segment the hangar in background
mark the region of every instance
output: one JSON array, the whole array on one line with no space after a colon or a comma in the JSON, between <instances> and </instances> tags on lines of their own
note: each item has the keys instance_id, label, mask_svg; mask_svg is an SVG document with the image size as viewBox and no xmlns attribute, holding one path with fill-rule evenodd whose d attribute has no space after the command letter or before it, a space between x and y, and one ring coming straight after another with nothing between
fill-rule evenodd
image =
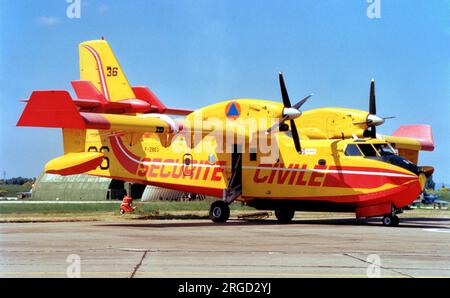
<instances>
[{"instance_id":1,"label":"hangar in background","mask_svg":"<svg viewBox=\"0 0 450 298\"><path fill-rule=\"evenodd\" d=\"M44 173L38 177L35 183L31 198L33 200L55 200L68 201L72 200L81 201L95 201L116 199L119 194L122 198L125 191L123 182L119 184L110 178L96 177L82 174L76 175L63 176Z\"/></svg>"},{"instance_id":2,"label":"hangar in background","mask_svg":"<svg viewBox=\"0 0 450 298\"><path fill-rule=\"evenodd\" d=\"M162 200L177 201L186 197L188 196L185 193L180 191L163 188L147 185L142 195L142 201L153 201Z\"/></svg>"},{"instance_id":3,"label":"hangar in background","mask_svg":"<svg viewBox=\"0 0 450 298\"><path fill-rule=\"evenodd\" d=\"M138 199L142 198L143 201L164 200L179 200L190 196L182 192L158 187L126 182L103 177L99 177L82 174L63 176L43 173L37 179L34 186L31 197L32 200L37 200L84 201L123 200L125 193L131 194L134 199Z\"/></svg>"}]
</instances>

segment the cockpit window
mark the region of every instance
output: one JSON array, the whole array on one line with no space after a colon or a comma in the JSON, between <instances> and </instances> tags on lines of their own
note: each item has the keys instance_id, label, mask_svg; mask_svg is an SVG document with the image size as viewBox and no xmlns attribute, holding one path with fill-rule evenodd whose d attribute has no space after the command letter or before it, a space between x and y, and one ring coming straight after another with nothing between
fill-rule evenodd
<instances>
[{"instance_id":1,"label":"cockpit window","mask_svg":"<svg viewBox=\"0 0 450 298\"><path fill-rule=\"evenodd\" d=\"M360 151L355 144L348 144L345 151L345 155L348 156L360 156L362 155Z\"/></svg>"},{"instance_id":2,"label":"cockpit window","mask_svg":"<svg viewBox=\"0 0 450 298\"><path fill-rule=\"evenodd\" d=\"M373 156L377 156L377 154L374 148L371 144L358 144L359 149L363 152L364 156L369 156L369 157Z\"/></svg>"},{"instance_id":3,"label":"cockpit window","mask_svg":"<svg viewBox=\"0 0 450 298\"><path fill-rule=\"evenodd\" d=\"M396 153L392 150L392 148L387 144L374 144L374 146L380 155L383 156L388 155L392 155Z\"/></svg>"}]
</instances>

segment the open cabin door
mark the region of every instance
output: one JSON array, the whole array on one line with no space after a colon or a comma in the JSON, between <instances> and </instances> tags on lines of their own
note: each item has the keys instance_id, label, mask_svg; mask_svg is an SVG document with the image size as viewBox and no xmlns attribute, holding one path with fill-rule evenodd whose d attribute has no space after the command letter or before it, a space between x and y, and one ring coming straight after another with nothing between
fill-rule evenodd
<instances>
[{"instance_id":1,"label":"open cabin door","mask_svg":"<svg viewBox=\"0 0 450 298\"><path fill-rule=\"evenodd\" d=\"M227 202L231 202L241 195L242 191L242 145L235 144L233 146L233 150L231 158L231 178L229 181L227 190L224 198Z\"/></svg>"}]
</instances>

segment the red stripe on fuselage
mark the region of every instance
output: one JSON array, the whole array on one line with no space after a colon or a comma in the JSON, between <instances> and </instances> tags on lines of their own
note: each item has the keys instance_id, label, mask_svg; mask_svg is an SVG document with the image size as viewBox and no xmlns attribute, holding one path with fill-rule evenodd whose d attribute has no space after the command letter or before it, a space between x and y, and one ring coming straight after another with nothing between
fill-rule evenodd
<instances>
[{"instance_id":1,"label":"red stripe on fuselage","mask_svg":"<svg viewBox=\"0 0 450 298\"><path fill-rule=\"evenodd\" d=\"M328 187L353 188L362 188L371 189L380 187L386 184L398 185L402 185L413 180L417 180L419 178L411 173L407 174L397 171L388 169L363 167L345 166L332 166L328 167L330 171L353 171L356 173L327 173L324 181L323 186ZM396 175L411 175L411 177L393 176ZM395 174L393 175L380 175L380 173ZM373 175L367 173L377 173ZM365 173L357 173L359 172L367 172Z\"/></svg>"},{"instance_id":2,"label":"red stripe on fuselage","mask_svg":"<svg viewBox=\"0 0 450 298\"><path fill-rule=\"evenodd\" d=\"M262 164L254 171L253 178L254 183L259 184L297 185L304 185L322 187L359 188L374 189L386 184L401 185L413 180L419 179L412 173L407 173L379 168L336 166L320 166L316 165L313 169L308 169L306 164L301 165L297 164L291 164L287 166L283 164L271 165L264 165Z\"/></svg>"},{"instance_id":3,"label":"red stripe on fuselage","mask_svg":"<svg viewBox=\"0 0 450 298\"><path fill-rule=\"evenodd\" d=\"M384 173L388 173L406 175L413 175L413 173L409 173L405 174L405 173L394 170L386 169L382 168L366 167L346 166L338 166L330 165L328 169L330 170L347 171L356 171L373 172L380 173L378 172Z\"/></svg>"},{"instance_id":4,"label":"red stripe on fuselage","mask_svg":"<svg viewBox=\"0 0 450 298\"><path fill-rule=\"evenodd\" d=\"M418 178L408 177L399 177L364 174L336 173L327 173L323 185L325 187L353 188L360 188L371 189L380 187L386 184L402 185L412 180L416 180Z\"/></svg>"},{"instance_id":5,"label":"red stripe on fuselage","mask_svg":"<svg viewBox=\"0 0 450 298\"><path fill-rule=\"evenodd\" d=\"M357 207L361 207L384 203L385 202L393 202L396 207L399 208L405 207L415 200L420 194L422 190L419 181L398 186L385 190L368 193L364 193L351 195L333 196L315 196L293 197L277 197L273 196L269 197L265 196L242 196L243 199L248 200L257 199L280 200L316 201L326 201L336 203L348 204Z\"/></svg>"},{"instance_id":6,"label":"red stripe on fuselage","mask_svg":"<svg viewBox=\"0 0 450 298\"><path fill-rule=\"evenodd\" d=\"M109 137L112 149L115 156L121 165L129 172L134 175L135 175L138 169L139 165L140 164L134 160L140 160L141 158L129 151L123 144L120 138L116 136L111 136Z\"/></svg>"}]
</instances>

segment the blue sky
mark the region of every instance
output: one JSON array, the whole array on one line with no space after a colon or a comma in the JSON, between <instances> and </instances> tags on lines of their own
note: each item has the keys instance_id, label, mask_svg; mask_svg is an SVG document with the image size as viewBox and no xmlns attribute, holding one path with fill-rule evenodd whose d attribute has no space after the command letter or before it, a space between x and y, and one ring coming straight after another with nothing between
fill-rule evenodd
<instances>
[{"instance_id":1,"label":"blue sky","mask_svg":"<svg viewBox=\"0 0 450 298\"><path fill-rule=\"evenodd\" d=\"M7 176L38 176L47 161L62 154L61 134L60 129L16 128L16 123L24 106L19 100L27 98L33 89L70 89L70 81L78 78L78 43L103 36L110 42L132 85L148 85L168 106L194 108L232 98L256 98L280 100L277 72L281 70L285 73L288 90L293 100L312 92L316 95L305 105L305 109L334 106L368 110L369 79L376 78L378 114L384 116L397 116L378 129L379 133L389 134L402 124L432 124L437 150L420 154L420 164L436 166L435 179L437 183L450 182L449 134L450 110L450 1L381 0L381 19L368 19L366 12L368 5L367 0L249 1L225 0L121 1L81 0L81 19L70 19L66 16L67 0L39 1L0 0L0 175L5 171Z\"/></svg>"}]
</instances>

